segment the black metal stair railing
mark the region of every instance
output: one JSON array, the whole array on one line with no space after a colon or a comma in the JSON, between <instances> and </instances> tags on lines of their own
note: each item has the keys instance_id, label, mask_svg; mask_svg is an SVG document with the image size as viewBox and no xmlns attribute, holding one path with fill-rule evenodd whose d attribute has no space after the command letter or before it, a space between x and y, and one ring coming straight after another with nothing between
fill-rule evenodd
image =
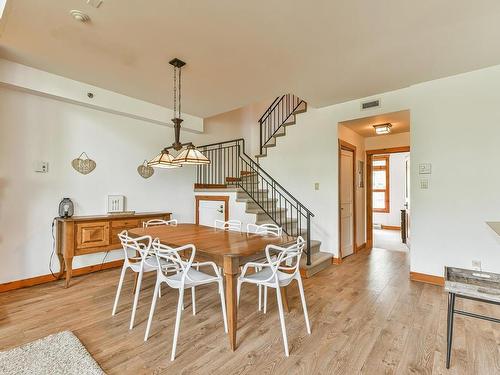
<instances>
[{"instance_id":1,"label":"black metal stair railing","mask_svg":"<svg viewBox=\"0 0 500 375\"><path fill-rule=\"evenodd\" d=\"M292 236L303 236L306 241L306 248L307 264L311 265L311 219L315 215L273 178L260 166L245 153L245 142L243 138L229 141L211 144L198 147L201 152L211 160L211 164L197 166L197 175L196 180L198 185L217 185L232 186L240 188L265 212L271 221L282 227L285 233Z\"/></svg>"},{"instance_id":2,"label":"black metal stair railing","mask_svg":"<svg viewBox=\"0 0 500 375\"><path fill-rule=\"evenodd\" d=\"M286 123L290 120L299 107L305 102L298 97L292 94L286 94L276 98L266 111L264 113L259 120L260 130L260 154L263 155L263 149Z\"/></svg>"}]
</instances>

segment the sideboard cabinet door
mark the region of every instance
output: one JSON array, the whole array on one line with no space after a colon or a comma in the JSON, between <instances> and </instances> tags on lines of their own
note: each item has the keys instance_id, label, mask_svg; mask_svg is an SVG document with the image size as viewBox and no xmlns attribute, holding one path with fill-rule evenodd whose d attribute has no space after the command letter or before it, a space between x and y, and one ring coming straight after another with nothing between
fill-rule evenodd
<instances>
[{"instance_id":1,"label":"sideboard cabinet door","mask_svg":"<svg viewBox=\"0 0 500 375\"><path fill-rule=\"evenodd\" d=\"M109 245L109 230L110 230L108 221L103 221L101 222L79 223L76 224L76 248L79 249L92 248L101 247Z\"/></svg>"}]
</instances>

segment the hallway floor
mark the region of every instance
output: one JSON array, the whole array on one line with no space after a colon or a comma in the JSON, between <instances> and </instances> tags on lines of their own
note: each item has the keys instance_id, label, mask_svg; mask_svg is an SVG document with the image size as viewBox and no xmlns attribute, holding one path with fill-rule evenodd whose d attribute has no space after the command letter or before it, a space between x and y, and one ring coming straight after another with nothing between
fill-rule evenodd
<instances>
[{"instance_id":1,"label":"hallway floor","mask_svg":"<svg viewBox=\"0 0 500 375\"><path fill-rule=\"evenodd\" d=\"M397 230L391 230L383 229L385 230L377 229L373 229L373 247L393 251L397 251L408 252L408 247L401 242L401 232Z\"/></svg>"},{"instance_id":2,"label":"hallway floor","mask_svg":"<svg viewBox=\"0 0 500 375\"><path fill-rule=\"evenodd\" d=\"M244 286L238 317L238 349L233 353L228 346L228 339L223 329L217 291L211 287L201 287L196 291L198 310L197 316L192 315L189 301L191 296L187 293L178 346L178 356L174 362L169 360L175 316L176 291L166 288L155 313L150 339L145 343L143 339L154 283L154 275L145 276L134 329L128 330L132 300L133 276L127 276L117 315L112 318L111 311L120 269L113 269L75 278L70 288L65 289L63 280L0 294L0 350L7 349L59 331L72 330L107 374L312 374L464 374L487 375L500 373L500 326L494 323L456 316L451 370L445 370L447 296L442 287L409 281L408 252L374 249L354 254L337 267L333 265L304 282L312 329L311 336L306 333L297 287L293 283L289 288L290 311L285 317L291 357L284 356L274 291L269 293L269 311L265 314L257 312L257 288ZM499 315L498 307L459 300L456 307L492 315Z\"/></svg>"}]
</instances>

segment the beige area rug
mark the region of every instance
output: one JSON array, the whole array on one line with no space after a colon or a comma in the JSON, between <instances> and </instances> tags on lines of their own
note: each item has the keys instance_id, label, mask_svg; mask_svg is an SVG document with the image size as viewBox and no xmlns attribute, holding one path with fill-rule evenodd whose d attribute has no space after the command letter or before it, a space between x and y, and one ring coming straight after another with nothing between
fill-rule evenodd
<instances>
[{"instance_id":1,"label":"beige area rug","mask_svg":"<svg viewBox=\"0 0 500 375\"><path fill-rule=\"evenodd\" d=\"M101 375L105 374L80 341L71 331L66 331L51 335L10 350L0 352L0 374L4 374L9 375L13 374L20 375L28 374L33 375L57 375L61 374L70 375L85 375L89 374L94 375Z\"/></svg>"}]
</instances>

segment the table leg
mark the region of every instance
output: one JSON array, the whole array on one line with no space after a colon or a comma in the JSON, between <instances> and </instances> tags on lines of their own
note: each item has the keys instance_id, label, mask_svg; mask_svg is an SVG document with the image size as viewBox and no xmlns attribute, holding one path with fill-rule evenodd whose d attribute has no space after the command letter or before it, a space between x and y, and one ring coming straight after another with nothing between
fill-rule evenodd
<instances>
[{"instance_id":1,"label":"table leg","mask_svg":"<svg viewBox=\"0 0 500 375\"><path fill-rule=\"evenodd\" d=\"M72 257L65 257L64 260L66 271L65 284L65 288L68 288L72 275Z\"/></svg>"},{"instance_id":2,"label":"table leg","mask_svg":"<svg viewBox=\"0 0 500 375\"><path fill-rule=\"evenodd\" d=\"M225 256L224 259L224 268L226 300L227 307L228 327L229 344L232 351L236 349L237 318L237 280L239 268L239 261L237 257Z\"/></svg>"},{"instance_id":3,"label":"table leg","mask_svg":"<svg viewBox=\"0 0 500 375\"><path fill-rule=\"evenodd\" d=\"M58 274L57 275L57 279L59 279L63 276L65 269L65 263L63 255L60 253L57 254L58 258L60 267L60 270Z\"/></svg>"},{"instance_id":4,"label":"table leg","mask_svg":"<svg viewBox=\"0 0 500 375\"><path fill-rule=\"evenodd\" d=\"M453 327L454 312L455 298L455 293L449 293L448 298L448 305L447 328L447 345L446 364L446 368L449 369L450 365L452 345Z\"/></svg>"},{"instance_id":5,"label":"table leg","mask_svg":"<svg viewBox=\"0 0 500 375\"><path fill-rule=\"evenodd\" d=\"M288 300L287 287L285 286L286 287L279 288L281 293L283 306L285 311L288 313L290 312L289 303L288 305Z\"/></svg>"}]
</instances>

